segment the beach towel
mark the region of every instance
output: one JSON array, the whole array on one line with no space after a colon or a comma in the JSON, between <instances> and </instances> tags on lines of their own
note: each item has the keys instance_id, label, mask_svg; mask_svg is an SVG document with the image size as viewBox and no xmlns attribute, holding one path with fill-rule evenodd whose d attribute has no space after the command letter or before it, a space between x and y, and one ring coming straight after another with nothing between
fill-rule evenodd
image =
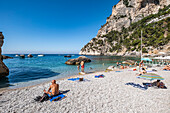
<instances>
[{"instance_id":1,"label":"beach towel","mask_svg":"<svg viewBox=\"0 0 170 113\"><path fill-rule=\"evenodd\" d=\"M137 69L133 69L133 71L137 71Z\"/></svg>"},{"instance_id":2,"label":"beach towel","mask_svg":"<svg viewBox=\"0 0 170 113\"><path fill-rule=\"evenodd\" d=\"M90 81L90 80L82 78L69 78L71 79L67 79L71 82L83 82Z\"/></svg>"},{"instance_id":3,"label":"beach towel","mask_svg":"<svg viewBox=\"0 0 170 113\"><path fill-rule=\"evenodd\" d=\"M73 81L76 81L80 79L81 78L71 78L67 80Z\"/></svg>"},{"instance_id":4,"label":"beach towel","mask_svg":"<svg viewBox=\"0 0 170 113\"><path fill-rule=\"evenodd\" d=\"M122 71L114 71L117 72L124 72Z\"/></svg>"},{"instance_id":5,"label":"beach towel","mask_svg":"<svg viewBox=\"0 0 170 113\"><path fill-rule=\"evenodd\" d=\"M100 75L95 75L95 78L104 78L104 75L102 74Z\"/></svg>"},{"instance_id":6,"label":"beach towel","mask_svg":"<svg viewBox=\"0 0 170 113\"><path fill-rule=\"evenodd\" d=\"M66 96L62 94L61 94L57 96L53 96L50 100L51 102L58 98L59 98L57 101L62 99ZM50 97L51 97L49 94L47 95Z\"/></svg>"},{"instance_id":7,"label":"beach towel","mask_svg":"<svg viewBox=\"0 0 170 113\"><path fill-rule=\"evenodd\" d=\"M146 70L147 73L152 72L154 72L150 70Z\"/></svg>"},{"instance_id":8,"label":"beach towel","mask_svg":"<svg viewBox=\"0 0 170 113\"><path fill-rule=\"evenodd\" d=\"M170 70L162 70L165 71L170 71Z\"/></svg>"}]
</instances>

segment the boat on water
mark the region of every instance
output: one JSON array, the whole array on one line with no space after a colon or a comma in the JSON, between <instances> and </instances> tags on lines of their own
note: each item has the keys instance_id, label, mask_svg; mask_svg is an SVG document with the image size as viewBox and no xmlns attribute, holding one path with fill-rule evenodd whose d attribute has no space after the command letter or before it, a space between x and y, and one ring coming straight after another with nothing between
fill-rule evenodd
<instances>
[{"instance_id":1,"label":"boat on water","mask_svg":"<svg viewBox=\"0 0 170 113\"><path fill-rule=\"evenodd\" d=\"M41 54L39 55L37 56L39 57L43 57L45 55Z\"/></svg>"},{"instance_id":2,"label":"boat on water","mask_svg":"<svg viewBox=\"0 0 170 113\"><path fill-rule=\"evenodd\" d=\"M18 57L20 55L17 54L14 56Z\"/></svg>"}]
</instances>

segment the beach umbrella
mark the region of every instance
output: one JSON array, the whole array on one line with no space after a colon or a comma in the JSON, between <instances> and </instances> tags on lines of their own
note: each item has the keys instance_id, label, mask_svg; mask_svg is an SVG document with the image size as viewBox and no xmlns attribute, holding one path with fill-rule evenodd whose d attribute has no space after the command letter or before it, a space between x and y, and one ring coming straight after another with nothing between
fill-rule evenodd
<instances>
[{"instance_id":1,"label":"beach umbrella","mask_svg":"<svg viewBox=\"0 0 170 113\"><path fill-rule=\"evenodd\" d=\"M123 61L122 64L126 64L131 65L131 63L126 61Z\"/></svg>"},{"instance_id":2,"label":"beach umbrella","mask_svg":"<svg viewBox=\"0 0 170 113\"><path fill-rule=\"evenodd\" d=\"M161 55L165 55L167 53L163 52L159 52L158 54Z\"/></svg>"},{"instance_id":3,"label":"beach umbrella","mask_svg":"<svg viewBox=\"0 0 170 113\"><path fill-rule=\"evenodd\" d=\"M151 59L147 58L143 58L140 60L147 61L153 61Z\"/></svg>"},{"instance_id":4,"label":"beach umbrella","mask_svg":"<svg viewBox=\"0 0 170 113\"><path fill-rule=\"evenodd\" d=\"M123 64L134 65L136 63L132 60L127 60L122 62Z\"/></svg>"},{"instance_id":5,"label":"beach umbrella","mask_svg":"<svg viewBox=\"0 0 170 113\"><path fill-rule=\"evenodd\" d=\"M141 75L136 78L140 78L152 81L153 80L164 80L164 78L156 74L151 73L148 73Z\"/></svg>"}]
</instances>

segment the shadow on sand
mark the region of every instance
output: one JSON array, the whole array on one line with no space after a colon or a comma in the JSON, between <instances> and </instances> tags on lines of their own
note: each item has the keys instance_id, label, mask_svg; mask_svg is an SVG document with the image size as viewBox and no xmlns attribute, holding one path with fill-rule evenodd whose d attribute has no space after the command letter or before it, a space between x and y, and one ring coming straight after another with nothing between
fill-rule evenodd
<instances>
[{"instance_id":1,"label":"shadow on sand","mask_svg":"<svg viewBox=\"0 0 170 113\"><path fill-rule=\"evenodd\" d=\"M14 86L12 85L11 84L10 86L8 77L1 77L0 80L0 88L6 88L4 87Z\"/></svg>"},{"instance_id":2,"label":"shadow on sand","mask_svg":"<svg viewBox=\"0 0 170 113\"><path fill-rule=\"evenodd\" d=\"M59 94L59 95L62 94L64 94L70 91L70 90L61 91L60 89Z\"/></svg>"}]
</instances>

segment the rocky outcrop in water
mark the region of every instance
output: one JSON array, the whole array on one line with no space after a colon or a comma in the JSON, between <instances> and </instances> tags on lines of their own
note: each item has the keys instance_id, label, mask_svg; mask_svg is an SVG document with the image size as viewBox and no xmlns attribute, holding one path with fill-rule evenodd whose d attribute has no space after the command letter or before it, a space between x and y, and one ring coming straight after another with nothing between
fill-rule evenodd
<instances>
[{"instance_id":1,"label":"rocky outcrop in water","mask_svg":"<svg viewBox=\"0 0 170 113\"><path fill-rule=\"evenodd\" d=\"M26 57L32 58L33 56L34 55L30 54Z\"/></svg>"},{"instance_id":2,"label":"rocky outcrop in water","mask_svg":"<svg viewBox=\"0 0 170 113\"><path fill-rule=\"evenodd\" d=\"M88 58L84 56L81 56L75 59L69 59L69 60L65 62L65 64L72 65L76 65L80 64L81 61L87 62L91 62L92 61Z\"/></svg>"},{"instance_id":3,"label":"rocky outcrop in water","mask_svg":"<svg viewBox=\"0 0 170 113\"><path fill-rule=\"evenodd\" d=\"M23 55L19 55L21 59L22 58L26 58L25 57L24 53Z\"/></svg>"},{"instance_id":4,"label":"rocky outcrop in water","mask_svg":"<svg viewBox=\"0 0 170 113\"><path fill-rule=\"evenodd\" d=\"M2 50L1 52L1 48L3 45L4 41L4 37L1 31L0 34L0 77L8 76L9 74L9 70L7 66L3 63L3 58L1 54Z\"/></svg>"},{"instance_id":5,"label":"rocky outcrop in water","mask_svg":"<svg viewBox=\"0 0 170 113\"><path fill-rule=\"evenodd\" d=\"M2 55L2 58L5 59L13 59L13 57Z\"/></svg>"}]
</instances>

